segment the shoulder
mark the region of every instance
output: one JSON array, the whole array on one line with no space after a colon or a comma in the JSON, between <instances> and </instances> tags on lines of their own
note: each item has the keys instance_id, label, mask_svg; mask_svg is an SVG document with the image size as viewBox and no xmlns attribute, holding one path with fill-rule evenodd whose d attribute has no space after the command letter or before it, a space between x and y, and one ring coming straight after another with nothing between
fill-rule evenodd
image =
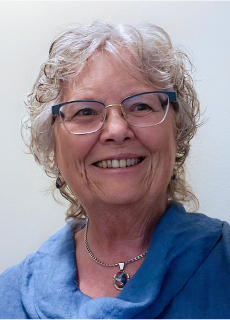
<instances>
[{"instance_id":1,"label":"shoulder","mask_svg":"<svg viewBox=\"0 0 230 320\"><path fill-rule=\"evenodd\" d=\"M182 204L178 203L172 203L167 210L165 215L168 216L174 216L173 222L174 220L176 224L177 224L181 226L186 227L190 226L190 228L194 228L198 227L202 228L204 227L208 228L212 228L216 230L229 229L230 227L228 223L217 218L213 218L206 215L202 213L191 213L186 211Z\"/></svg>"},{"instance_id":2,"label":"shoulder","mask_svg":"<svg viewBox=\"0 0 230 320\"><path fill-rule=\"evenodd\" d=\"M175 228L181 230L203 230L203 229L217 231L215 232L220 232L225 225L225 229L229 227L228 223L216 218L212 218L202 213L191 213L187 212L182 204L178 203L171 203L164 214L159 222L159 226L165 227L166 225L170 226L170 229Z\"/></svg>"},{"instance_id":3,"label":"shoulder","mask_svg":"<svg viewBox=\"0 0 230 320\"><path fill-rule=\"evenodd\" d=\"M37 252L30 254L20 263L5 270L0 276L0 281L3 281L5 277L11 277L12 279L18 275L26 269L29 273L29 270L33 269L34 265L49 255L53 256L65 247L68 246L72 247L73 243L72 223L67 223L64 227L49 238L41 245Z\"/></svg>"},{"instance_id":4,"label":"shoulder","mask_svg":"<svg viewBox=\"0 0 230 320\"><path fill-rule=\"evenodd\" d=\"M208 217L207 215L199 213L188 213L181 204L176 203L169 206L169 207L160 221L155 232L155 237L157 236L162 241L171 243L173 248L177 248L178 246L186 251L190 248L191 250L191 254L196 252L197 250L209 253L215 248L225 247L222 254L230 254L230 227L228 223L219 219Z\"/></svg>"},{"instance_id":5,"label":"shoulder","mask_svg":"<svg viewBox=\"0 0 230 320\"><path fill-rule=\"evenodd\" d=\"M36 313L35 308L33 308L34 284L36 275L35 275L38 268L42 270L42 274L45 275L53 260L58 260L62 252L66 250L66 249L73 250L74 248L72 229L72 225L70 223L53 235L41 246L37 252L29 255L20 263L5 270L0 276L0 318L22 318L33 317L37 318L38 316ZM24 303L28 305L25 309Z\"/></svg>"},{"instance_id":6,"label":"shoulder","mask_svg":"<svg viewBox=\"0 0 230 320\"><path fill-rule=\"evenodd\" d=\"M230 228L229 224L218 219L214 219L199 213L187 213L183 206L177 204L169 207L157 226L150 245L149 251L142 266L146 266L144 273L147 274L143 289L147 288L149 280L153 283L157 278L158 288L156 283L153 285L159 290L157 301L154 300L149 310L151 310L151 317L155 317L154 311L162 309L159 318L229 318L229 310L230 288L227 284L230 282Z\"/></svg>"},{"instance_id":7,"label":"shoulder","mask_svg":"<svg viewBox=\"0 0 230 320\"><path fill-rule=\"evenodd\" d=\"M0 318L27 318L27 314L24 310L21 298L21 281L24 268L28 269L28 268L33 262L36 254L32 254L28 256L19 264L11 267L4 271L0 276ZM28 277L29 279L29 272Z\"/></svg>"}]
</instances>

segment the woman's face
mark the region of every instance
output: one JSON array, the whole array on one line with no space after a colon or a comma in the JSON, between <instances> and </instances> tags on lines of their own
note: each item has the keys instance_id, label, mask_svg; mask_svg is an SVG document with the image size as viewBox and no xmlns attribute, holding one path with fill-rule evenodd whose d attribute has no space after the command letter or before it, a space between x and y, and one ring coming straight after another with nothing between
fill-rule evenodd
<instances>
[{"instance_id":1,"label":"woman's face","mask_svg":"<svg viewBox=\"0 0 230 320\"><path fill-rule=\"evenodd\" d=\"M171 107L165 119L160 125L144 128L130 126L121 115L120 107L116 106L106 109L107 117L101 129L97 132L83 135L75 135L68 132L58 118L55 123L55 138L56 144L55 161L61 172L62 176L81 203L86 209L97 204L114 204L121 205L144 201L150 202L159 201L167 201L166 189L171 178L175 160L176 149L174 117ZM114 60L111 54L104 52L97 55L90 59L80 75L70 83L63 96L63 101L86 99L101 101L107 105L114 104L120 104L124 98L133 94L156 90L153 86L148 85L138 72L133 76ZM136 165L116 168L105 168L95 165L102 161L128 159L135 159L140 158L145 159Z\"/></svg>"}]
</instances>

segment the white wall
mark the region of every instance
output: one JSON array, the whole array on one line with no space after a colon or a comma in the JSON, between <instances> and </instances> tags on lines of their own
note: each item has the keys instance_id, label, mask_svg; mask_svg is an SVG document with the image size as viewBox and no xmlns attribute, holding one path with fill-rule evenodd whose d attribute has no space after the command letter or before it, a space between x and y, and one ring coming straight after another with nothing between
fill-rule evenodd
<instances>
[{"instance_id":1,"label":"white wall","mask_svg":"<svg viewBox=\"0 0 230 320\"><path fill-rule=\"evenodd\" d=\"M51 196L43 192L49 185L49 180L34 161L32 156L23 153L24 148L20 135L20 128L21 118L25 114L23 101L30 90L41 65L47 56L49 46L54 37L61 31L76 24L89 23L97 19L106 19L112 22L125 22L150 21L163 27L171 36L173 43L186 48L190 53L196 68L196 86L201 102L202 110L206 109L205 118L209 120L200 130L192 145L191 154L187 165L190 173L190 180L194 191L200 201L200 212L230 222L230 212L228 208L230 193L229 145L230 137L230 105L229 101L230 81L230 2L209 2L119 1L85 2L71 1L39 1L16 2L6 1L0 3L0 28L1 32L0 53L0 69L1 74L0 97L1 101L0 134L1 153L0 162L1 173L0 178L1 219L0 228L0 272L10 265L20 262L26 255L37 250L41 243L45 241L49 236L64 225L64 214L65 208L55 203Z\"/></svg>"}]
</instances>

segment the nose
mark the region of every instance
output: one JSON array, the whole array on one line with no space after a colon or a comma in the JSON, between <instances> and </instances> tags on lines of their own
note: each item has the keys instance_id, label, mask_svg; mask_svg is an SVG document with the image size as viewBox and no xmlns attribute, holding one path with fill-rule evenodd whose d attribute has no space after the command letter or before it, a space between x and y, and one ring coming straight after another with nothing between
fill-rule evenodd
<instances>
[{"instance_id":1,"label":"nose","mask_svg":"<svg viewBox=\"0 0 230 320\"><path fill-rule=\"evenodd\" d=\"M121 106L116 104L117 105L108 105L106 108L106 116L104 124L102 128L102 132L100 138L101 143L105 144L110 143L114 143L118 145L119 145L123 144L125 140L126 141L134 138L134 134L126 120L125 120L123 115L121 111Z\"/></svg>"}]
</instances>

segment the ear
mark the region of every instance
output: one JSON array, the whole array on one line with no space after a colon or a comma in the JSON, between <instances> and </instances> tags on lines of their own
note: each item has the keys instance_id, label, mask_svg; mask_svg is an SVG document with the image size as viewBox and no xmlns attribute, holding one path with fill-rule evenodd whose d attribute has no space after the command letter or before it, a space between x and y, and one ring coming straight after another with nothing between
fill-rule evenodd
<instances>
[{"instance_id":1,"label":"ear","mask_svg":"<svg viewBox=\"0 0 230 320\"><path fill-rule=\"evenodd\" d=\"M54 150L54 165L57 169L58 167L58 163L57 158L56 147Z\"/></svg>"},{"instance_id":2,"label":"ear","mask_svg":"<svg viewBox=\"0 0 230 320\"><path fill-rule=\"evenodd\" d=\"M54 158L53 156L54 163L54 167L58 168L57 153L56 142L57 144L56 137L56 132L55 132L57 129L54 123L53 128L54 132L53 133L54 136L53 139L54 148L53 146L54 150L53 148Z\"/></svg>"},{"instance_id":3,"label":"ear","mask_svg":"<svg viewBox=\"0 0 230 320\"><path fill-rule=\"evenodd\" d=\"M54 154L54 158L53 156L54 164L54 165L57 169L59 167L58 164L57 154L56 145L56 141L54 141L54 152L53 150Z\"/></svg>"}]
</instances>

